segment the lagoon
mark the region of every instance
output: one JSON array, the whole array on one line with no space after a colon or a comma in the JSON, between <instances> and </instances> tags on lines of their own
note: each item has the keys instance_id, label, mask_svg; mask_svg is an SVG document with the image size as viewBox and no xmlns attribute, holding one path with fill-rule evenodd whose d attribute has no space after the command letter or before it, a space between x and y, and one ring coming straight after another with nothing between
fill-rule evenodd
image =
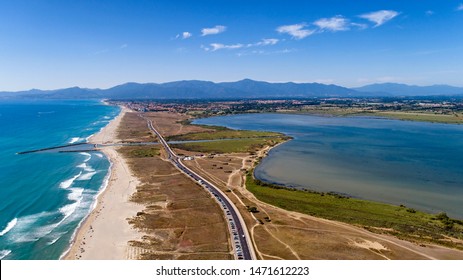
<instances>
[{"instance_id":1,"label":"lagoon","mask_svg":"<svg viewBox=\"0 0 463 280\"><path fill-rule=\"evenodd\" d=\"M235 129L243 129L281 132L295 138L271 150L268 155L255 169L255 175L259 180L300 188L305 188L325 192L336 192L358 198L406 206L432 213L447 212L451 217L463 219L463 126L455 125L405 121L367 117L335 117L287 114L242 114L194 120L194 124L220 125Z\"/></svg>"}]
</instances>

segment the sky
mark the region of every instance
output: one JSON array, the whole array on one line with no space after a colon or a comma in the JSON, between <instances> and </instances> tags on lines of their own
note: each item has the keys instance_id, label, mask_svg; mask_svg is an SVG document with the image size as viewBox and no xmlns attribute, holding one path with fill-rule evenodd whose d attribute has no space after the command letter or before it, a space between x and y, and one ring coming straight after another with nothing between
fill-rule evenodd
<instances>
[{"instance_id":1,"label":"sky","mask_svg":"<svg viewBox=\"0 0 463 280\"><path fill-rule=\"evenodd\" d=\"M420 85L446 84L463 87L463 0L452 1L406 0L326 0L322 1L226 0L167 1L74 0L0 0L0 91L13 91L33 89L55 89L76 86L88 88L107 88L128 82L157 83L181 80L234 81L246 78L272 82L315 82L353 87L374 83L393 82Z\"/></svg>"}]
</instances>

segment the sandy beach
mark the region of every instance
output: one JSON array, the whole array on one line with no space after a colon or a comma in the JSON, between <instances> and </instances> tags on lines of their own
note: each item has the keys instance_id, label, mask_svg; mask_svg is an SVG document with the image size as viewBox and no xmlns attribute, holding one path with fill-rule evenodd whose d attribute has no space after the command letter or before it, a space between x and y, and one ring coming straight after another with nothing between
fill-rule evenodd
<instances>
[{"instance_id":1,"label":"sandy beach","mask_svg":"<svg viewBox=\"0 0 463 280\"><path fill-rule=\"evenodd\" d=\"M128 166L125 160L117 151L118 147L102 147L101 150L111 161L111 172L107 187L98 197L96 206L77 231L70 249L62 259L112 260L135 259L136 256L130 248L128 244L129 241L141 238L141 233L131 227L128 223L127 219L136 215L137 212L143 210L143 206L129 201L130 196L135 192L138 182L137 178L132 175ZM122 108L121 113L105 127L101 131L90 138L89 142L96 144L114 143L118 141L117 136L117 129L123 117L130 110Z\"/></svg>"}]
</instances>

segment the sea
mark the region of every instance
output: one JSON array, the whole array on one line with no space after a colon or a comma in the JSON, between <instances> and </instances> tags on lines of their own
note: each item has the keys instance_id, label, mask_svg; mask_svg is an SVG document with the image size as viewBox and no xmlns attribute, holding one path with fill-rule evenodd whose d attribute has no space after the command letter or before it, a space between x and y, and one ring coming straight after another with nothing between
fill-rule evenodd
<instances>
[{"instance_id":1,"label":"sea","mask_svg":"<svg viewBox=\"0 0 463 280\"><path fill-rule=\"evenodd\" d=\"M18 152L76 143L86 142L88 137L100 130L120 112L118 107L108 106L99 101L51 100L0 100L0 259L12 259L16 260L27 259L58 259L69 249L71 241L79 225L94 207L97 195L104 189L108 181L110 164L109 160L100 152L82 152L72 153L42 152L18 155Z\"/></svg>"},{"instance_id":2,"label":"sea","mask_svg":"<svg viewBox=\"0 0 463 280\"><path fill-rule=\"evenodd\" d=\"M255 176L260 180L301 189L303 188L324 192L333 192L357 198L405 206L431 213L446 212L450 217L463 219L463 125L405 121L371 117L335 117L289 114L244 114L198 119L193 123L224 126L235 129L244 129L281 132L295 138L272 149L255 170Z\"/></svg>"}]
</instances>

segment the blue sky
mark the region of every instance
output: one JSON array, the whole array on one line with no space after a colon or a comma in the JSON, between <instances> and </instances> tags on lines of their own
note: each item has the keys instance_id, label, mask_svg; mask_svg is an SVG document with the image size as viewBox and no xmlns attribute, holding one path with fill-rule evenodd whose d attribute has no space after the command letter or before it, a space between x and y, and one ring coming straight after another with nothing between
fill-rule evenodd
<instances>
[{"instance_id":1,"label":"blue sky","mask_svg":"<svg viewBox=\"0 0 463 280\"><path fill-rule=\"evenodd\" d=\"M463 1L394 0L376 1L371 0L279 1L268 0L252 1L200 1L82 1L60 0L48 1L0 0L0 90L53 89L73 86L106 88L126 82L162 82L194 79L216 81L234 81L246 78L277 82L282 81L332 83L345 86L356 86L380 82L396 82L421 85L444 84L463 86Z\"/></svg>"}]
</instances>

